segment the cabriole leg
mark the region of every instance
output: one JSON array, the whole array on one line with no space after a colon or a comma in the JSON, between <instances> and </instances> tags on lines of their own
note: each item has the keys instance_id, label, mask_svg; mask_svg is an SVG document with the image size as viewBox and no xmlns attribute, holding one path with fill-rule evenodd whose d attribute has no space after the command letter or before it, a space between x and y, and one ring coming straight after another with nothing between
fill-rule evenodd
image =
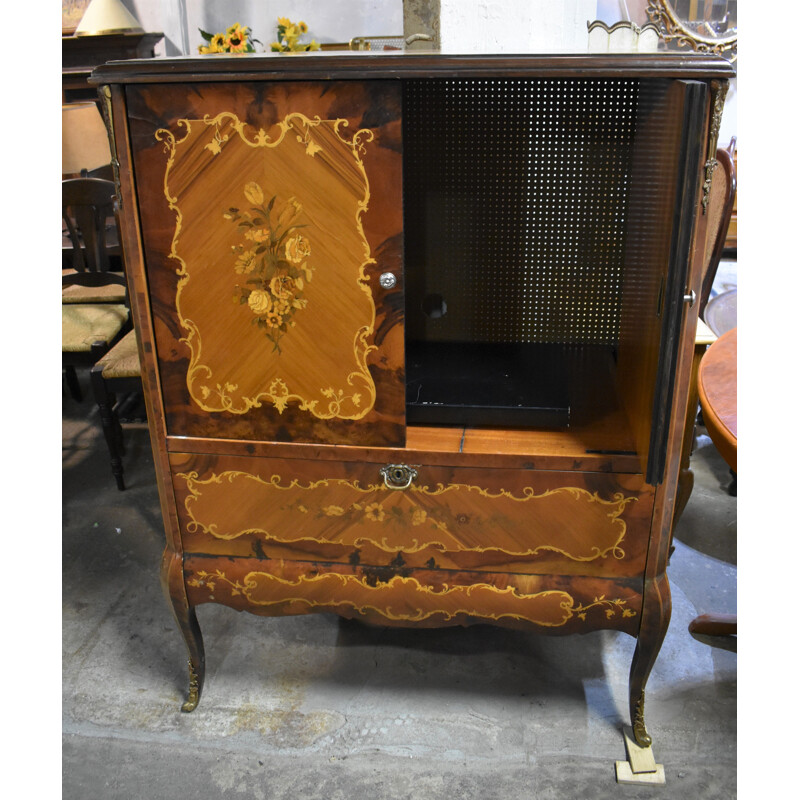
<instances>
[{"instance_id":1,"label":"cabriole leg","mask_svg":"<svg viewBox=\"0 0 800 800\"><path fill-rule=\"evenodd\" d=\"M650 747L652 740L646 729L644 716L645 702L645 686L651 670L655 662L667 631L671 613L671 595L666 574L654 580L647 580L643 606L642 622L632 662L629 683L629 707L634 738L640 747Z\"/></svg>"},{"instance_id":2,"label":"cabriole leg","mask_svg":"<svg viewBox=\"0 0 800 800\"><path fill-rule=\"evenodd\" d=\"M202 636L196 616L194 608L188 608L185 622L180 619L178 621L189 651L188 667L189 677L189 689L187 698L180 708L182 712L192 712L198 705L204 681L205 669L205 657Z\"/></svg>"},{"instance_id":3,"label":"cabriole leg","mask_svg":"<svg viewBox=\"0 0 800 800\"><path fill-rule=\"evenodd\" d=\"M187 698L180 708L184 712L191 712L197 707L202 691L205 672L205 656L202 636L194 607L189 606L185 590L181 556L167 548L162 564L162 585L169 601L188 650L189 689Z\"/></svg>"}]
</instances>

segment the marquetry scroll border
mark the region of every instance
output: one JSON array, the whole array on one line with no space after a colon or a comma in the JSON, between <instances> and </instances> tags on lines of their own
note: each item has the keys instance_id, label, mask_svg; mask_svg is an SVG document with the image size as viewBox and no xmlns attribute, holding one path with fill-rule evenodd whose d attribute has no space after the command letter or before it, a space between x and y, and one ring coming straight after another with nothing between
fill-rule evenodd
<instances>
[{"instance_id":1,"label":"marquetry scroll border","mask_svg":"<svg viewBox=\"0 0 800 800\"><path fill-rule=\"evenodd\" d=\"M493 492L479 486L455 483L447 484L438 483L434 489L427 486L412 485L404 492L411 495L418 493L433 497L459 491L474 492L490 500L502 497L521 503L529 502L562 493L570 494L576 502L598 503L609 507L607 516L610 526L618 526L617 539L605 548L593 547L590 555L575 555L554 544L542 544L528 550L514 552L498 547L460 547L457 552L482 553L501 553L510 557L533 557L544 551L556 552L573 561L588 562L612 555L617 560L625 559L625 552L621 546L627 531L627 524L621 517L629 503L638 501L639 497L617 492L608 500L601 498L599 494L579 487L559 487L538 493L530 486L523 487L518 495L503 489ZM229 541L248 534L260 534L277 543L286 544L306 542L318 545L328 545L336 542L295 534L288 526L279 533L252 526L228 533L220 533L215 522L203 523L193 515L193 505L201 496L203 486L244 479L251 480L271 489L284 490L298 489L309 492L333 485L345 486L361 494L377 496L381 493L392 496L393 492L382 484L361 485L357 480L326 478L304 484L294 478L284 486L282 476L275 474L268 480L244 471L228 470L201 480L197 472L176 473L175 477L184 480L188 491L184 504L189 521L185 524L187 532L207 534L217 539ZM389 553L414 553L429 549L435 549L441 552L454 552L442 541L411 539L398 546L390 545L385 538L380 541L361 535L346 544L355 547L370 545ZM363 508L365 515L369 516L371 507L380 505L374 502ZM435 526L448 533L444 524L428 519ZM380 518L373 516L373 521L380 522Z\"/></svg>"},{"instance_id":2,"label":"marquetry scroll border","mask_svg":"<svg viewBox=\"0 0 800 800\"><path fill-rule=\"evenodd\" d=\"M219 600L215 592L224 587L231 594L231 600L240 597L253 606L261 608L292 605L294 613L318 610L338 610L348 607L361 614L375 613L394 623L421 623L438 616L443 623L464 616L498 622L507 619L527 622L546 627L560 628L576 617L584 622L592 609L602 610L607 619L635 617L636 611L627 607L627 600L598 595L590 603L576 603L575 598L564 590L547 590L530 594L521 593L515 586L501 588L485 583L462 585L443 584L438 588L424 584L412 577L395 576L383 583L372 585L357 575L346 575L331 572L288 580L268 572L251 571L240 580L229 578L222 569L210 571L199 570L187 580L187 586L209 592L209 599ZM398 608L402 603L410 607L404 612Z\"/></svg>"},{"instance_id":3,"label":"marquetry scroll border","mask_svg":"<svg viewBox=\"0 0 800 800\"><path fill-rule=\"evenodd\" d=\"M227 411L236 414L245 414L253 408L261 407L263 401L271 402L278 413L282 413L290 402L297 402L299 408L320 419L361 419L373 409L376 398L376 388L367 363L368 354L377 348L368 342L375 332L376 308L366 272L368 266L376 263L363 229L362 217L370 204L370 186L362 159L367 143L373 140L375 134L370 129L358 129L349 140L341 133L349 124L346 119L324 120L317 116L313 120L301 113L289 113L277 125L280 134L273 140L262 127L257 130L232 112L225 111L213 116L207 115L201 119L177 119L175 126L186 130L180 139L170 130L162 128L155 132L156 141L163 141L168 158L164 174L163 191L169 207L176 215L175 231L169 256L180 265L177 271L179 277L175 301L177 316L181 326L188 334L180 340L190 349L190 362L187 372L187 387L192 398L204 411L213 412ZM193 384L200 374L210 380L213 371L203 362L200 331L196 323L183 315L181 308L181 295L191 277L185 262L178 253L183 217L176 198L169 190L170 171L174 165L178 147L191 136L193 124L214 128L213 136L205 147L214 157L220 154L231 135L226 124L247 146L277 148L291 130L297 134L297 141L306 146L306 154L311 158L324 149L311 137L312 130L324 123L330 123L336 138L350 150L363 181L363 198L357 202L355 225L364 249L363 260L359 266L357 284L369 300L371 319L356 330L353 345L356 368L346 376L346 385L354 390L347 394L344 388L320 387L320 395L329 401L310 400L291 390L282 376L272 379L269 387L253 396L234 400L230 395L239 387L231 383L217 384L216 391L196 392Z\"/></svg>"}]
</instances>

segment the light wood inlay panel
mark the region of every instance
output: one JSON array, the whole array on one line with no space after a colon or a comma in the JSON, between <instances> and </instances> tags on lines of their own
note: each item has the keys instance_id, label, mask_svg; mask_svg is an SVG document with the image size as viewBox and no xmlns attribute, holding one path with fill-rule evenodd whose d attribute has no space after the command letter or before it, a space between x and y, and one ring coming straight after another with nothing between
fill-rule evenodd
<instances>
[{"instance_id":1,"label":"light wood inlay panel","mask_svg":"<svg viewBox=\"0 0 800 800\"><path fill-rule=\"evenodd\" d=\"M554 634L609 628L634 633L640 623L641 593L628 583L586 578L562 578L482 573L446 573L421 570L413 575L383 576L369 569L338 565L319 566L294 562L259 562L254 559L229 560L190 556L186 561L187 590L192 603L215 602L266 616L320 612L331 612L381 625L432 627L489 623L510 627L535 628Z\"/></svg>"},{"instance_id":2,"label":"light wood inlay panel","mask_svg":"<svg viewBox=\"0 0 800 800\"><path fill-rule=\"evenodd\" d=\"M363 418L375 405L375 386L366 364L369 337L374 336L375 307L363 267L373 259L359 221L369 205L370 191L361 156L374 134L365 128L347 135L343 120L311 120L301 114L290 114L267 132L244 123L233 113L223 112L212 118L176 121L177 133L163 128L155 134L170 148L164 191L177 220L171 256L179 263L180 279L176 301L177 314L192 354L186 381L192 400L204 410L245 414L257 404L272 404L280 414L290 402L320 418ZM219 187L210 197L208 186Z\"/></svg>"},{"instance_id":3,"label":"light wood inlay panel","mask_svg":"<svg viewBox=\"0 0 800 800\"><path fill-rule=\"evenodd\" d=\"M291 87L204 86L182 98L170 87L130 89L134 157L147 179L148 200L140 202L145 234L145 254L154 302L156 338L170 434L220 438L403 445L403 370L399 99L397 87L299 84ZM394 290L384 290L377 280L382 271L394 271L400 280ZM169 115L160 110L169 101Z\"/></svg>"},{"instance_id":4,"label":"light wood inlay panel","mask_svg":"<svg viewBox=\"0 0 800 800\"><path fill-rule=\"evenodd\" d=\"M171 458L186 551L263 557L312 558L376 565L484 569L497 569L501 563L518 572L552 570L568 574L631 574L642 568L653 493L638 476L458 469L418 466L418 477L405 491L387 488L377 466L355 463L199 457L175 454ZM414 462L424 461L424 454L417 453Z\"/></svg>"}]
</instances>

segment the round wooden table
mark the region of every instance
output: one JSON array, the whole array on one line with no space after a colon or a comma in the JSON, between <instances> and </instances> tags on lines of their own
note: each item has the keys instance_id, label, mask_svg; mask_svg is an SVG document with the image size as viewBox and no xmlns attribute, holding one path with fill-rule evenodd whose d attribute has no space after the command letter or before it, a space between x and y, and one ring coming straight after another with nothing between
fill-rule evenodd
<instances>
[{"instance_id":1,"label":"round wooden table","mask_svg":"<svg viewBox=\"0 0 800 800\"><path fill-rule=\"evenodd\" d=\"M733 328L713 343L701 360L698 375L698 391L705 425L711 439L730 468L735 474L737 467L737 329Z\"/></svg>"},{"instance_id":2,"label":"round wooden table","mask_svg":"<svg viewBox=\"0 0 800 800\"><path fill-rule=\"evenodd\" d=\"M712 441L734 474L737 468L737 329L733 328L712 344L701 360L698 375L698 391L705 425ZM695 618L689 625L689 632L710 635L727 635L736 634L736 615L704 614Z\"/></svg>"}]
</instances>

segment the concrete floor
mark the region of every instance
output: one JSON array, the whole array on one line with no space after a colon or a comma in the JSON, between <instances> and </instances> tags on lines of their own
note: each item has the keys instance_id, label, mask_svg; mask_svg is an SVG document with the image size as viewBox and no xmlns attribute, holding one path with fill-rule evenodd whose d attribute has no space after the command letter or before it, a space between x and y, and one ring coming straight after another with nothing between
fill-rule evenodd
<instances>
[{"instance_id":1,"label":"concrete floor","mask_svg":"<svg viewBox=\"0 0 800 800\"><path fill-rule=\"evenodd\" d=\"M163 533L146 426L127 426L126 492L116 490L92 401L63 400L63 796L65 800L93 798L349 798L421 798L425 800L515 797L550 798L732 798L736 796L736 644L696 642L686 630L691 619L703 611L736 612L736 498L728 495L729 471L702 430L692 459L696 487L680 524L670 570L674 608L670 630L648 685L647 719L657 761L664 764L667 782L662 788L617 785L613 762L625 758L621 729L626 720L627 678L634 639L602 631L582 637L545 637L487 627L422 631L370 628L321 615L271 619L236 613L223 607L203 606L197 611L206 641L208 672L201 704L192 715L178 711L187 686L185 649L161 590L158 575Z\"/></svg>"}]
</instances>

